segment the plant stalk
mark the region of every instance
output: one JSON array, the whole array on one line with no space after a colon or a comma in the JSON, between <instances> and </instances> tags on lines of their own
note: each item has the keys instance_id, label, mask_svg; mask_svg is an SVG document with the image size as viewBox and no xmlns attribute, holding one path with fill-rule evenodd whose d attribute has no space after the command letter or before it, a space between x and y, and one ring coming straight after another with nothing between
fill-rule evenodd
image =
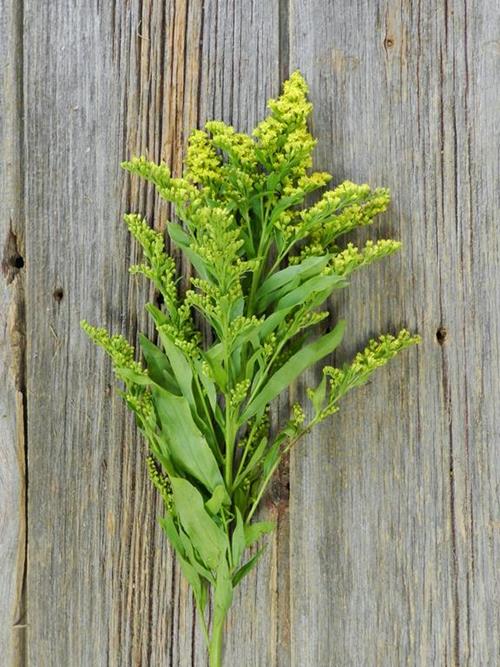
<instances>
[{"instance_id":1,"label":"plant stalk","mask_svg":"<svg viewBox=\"0 0 500 667\"><path fill-rule=\"evenodd\" d=\"M213 627L209 644L209 663L210 667L222 667L222 657L223 635L224 622L221 622Z\"/></svg>"}]
</instances>

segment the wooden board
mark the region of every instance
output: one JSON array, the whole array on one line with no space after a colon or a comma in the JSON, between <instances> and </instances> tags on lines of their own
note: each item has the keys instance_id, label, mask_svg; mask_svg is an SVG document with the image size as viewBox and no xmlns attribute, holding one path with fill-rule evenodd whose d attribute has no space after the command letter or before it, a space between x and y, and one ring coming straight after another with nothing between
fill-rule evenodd
<instances>
[{"instance_id":1,"label":"wooden board","mask_svg":"<svg viewBox=\"0 0 500 667\"><path fill-rule=\"evenodd\" d=\"M364 236L385 235L403 239L404 253L353 278L351 287L332 303L333 316L348 319L346 342L336 356L337 364L349 358L372 335L405 325L420 332L424 341L343 403L342 411L298 448L272 488L265 510L279 524L262 563L240 589L228 622L227 665L315 667L489 666L500 662L500 432L497 415L499 400L499 133L500 15L492 0L462 4L323 1L133 0L121 3L5 0L2 6L2 173L2 282L0 292L1 347L0 431L0 654L5 665L55 666L68 665L206 666L204 647L189 593L155 520L160 508L144 471L145 448L114 389L109 366L79 331L82 316L133 339L149 326L141 308L149 295L144 284L126 273L137 254L119 220L125 211L140 211L162 230L170 213L150 189L120 173L119 161L138 152L167 161L178 173L188 130L215 116L247 131L264 115L266 102L289 71L299 66L311 84L317 168L332 170L336 183L344 178L390 186L394 199L391 211ZM275 420L289 408L286 397L275 407ZM25 462L29 484L25 509Z\"/></svg>"},{"instance_id":2,"label":"wooden board","mask_svg":"<svg viewBox=\"0 0 500 667\"><path fill-rule=\"evenodd\" d=\"M129 155L144 153L179 170L189 128L215 115L249 128L264 112L266 98L279 89L278 18L264 3L131 2L111 8L107 3L68 10L66 2L26 3L26 41L34 44L25 61L27 97L26 146L32 158L26 186L29 227L28 254L30 258L28 312L29 341L29 469L34 470L29 493L29 629L28 652L30 664L203 665L206 661L201 633L194 625L193 603L156 523L159 508L144 468L145 449L112 386L109 366L78 329L82 316L134 338L138 329L148 328L141 310L147 296L142 282L128 278L128 265L135 252L119 219L126 210L141 211L161 229L168 213L150 190L119 171L119 161ZM280 627L275 612L272 623L258 612L276 605L276 541L244 601L228 622L235 630L226 655L235 664L273 664ZM256 619L252 630L261 640L237 641L248 626L248 618Z\"/></svg>"},{"instance_id":3,"label":"wooden board","mask_svg":"<svg viewBox=\"0 0 500 667\"><path fill-rule=\"evenodd\" d=\"M355 278L335 310L348 320L346 343L338 354L338 362L349 357L370 335L404 325L421 333L424 343L386 369L369 385L347 399L340 414L297 451L291 466L291 616L293 665L492 665L500 663L499 502L499 405L498 160L500 108L498 104L499 18L496 3L430 3L292 1L290 19L290 67L300 67L310 82L315 108L314 129L319 140L317 163L337 177L390 186L394 200L389 214L368 235L394 235L403 241L403 254Z\"/></svg>"},{"instance_id":4,"label":"wooden board","mask_svg":"<svg viewBox=\"0 0 500 667\"><path fill-rule=\"evenodd\" d=\"M22 100L22 12L16 2L10 0L3 3L0 13L0 26L3 37L0 44L0 120L0 147L2 158L0 173L0 189L2 204L0 215L0 648L1 662L11 667L23 665L26 623L25 612L26 536L25 436L25 331L24 286L25 263L22 176L23 163L21 110Z\"/></svg>"}]
</instances>

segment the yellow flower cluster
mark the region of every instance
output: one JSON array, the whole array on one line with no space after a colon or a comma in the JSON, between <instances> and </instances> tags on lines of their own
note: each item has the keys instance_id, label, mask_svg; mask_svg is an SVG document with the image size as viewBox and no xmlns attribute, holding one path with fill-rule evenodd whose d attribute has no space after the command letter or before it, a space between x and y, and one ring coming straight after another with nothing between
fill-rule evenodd
<instances>
[{"instance_id":1,"label":"yellow flower cluster","mask_svg":"<svg viewBox=\"0 0 500 667\"><path fill-rule=\"evenodd\" d=\"M197 187L186 178L172 178L167 166L163 161L159 166L143 157L136 157L129 161L122 162L121 167L130 172L140 176L146 180L154 184L160 196L167 201L174 203L177 207L179 216L183 217L190 204L196 204L199 194Z\"/></svg>"},{"instance_id":2,"label":"yellow flower cluster","mask_svg":"<svg viewBox=\"0 0 500 667\"><path fill-rule=\"evenodd\" d=\"M331 181L332 177L328 172L314 172L310 174L305 174L298 178L295 183L292 179L286 178L283 181L283 195L286 197L304 196L326 185Z\"/></svg>"},{"instance_id":3,"label":"yellow flower cluster","mask_svg":"<svg viewBox=\"0 0 500 667\"><path fill-rule=\"evenodd\" d=\"M303 409L300 403L294 403L292 410L292 422L294 426L299 426L304 423L305 419L305 414Z\"/></svg>"},{"instance_id":4,"label":"yellow flower cluster","mask_svg":"<svg viewBox=\"0 0 500 667\"><path fill-rule=\"evenodd\" d=\"M151 280L162 295L171 315L177 308L177 293L175 281L175 263L172 257L165 252L165 245L163 235L150 227L145 219L135 214L124 215L125 222L130 232L143 248L145 256L149 263L134 265L130 268L132 274L143 274Z\"/></svg>"},{"instance_id":5,"label":"yellow flower cluster","mask_svg":"<svg viewBox=\"0 0 500 667\"><path fill-rule=\"evenodd\" d=\"M138 393L137 388L133 387L131 391L125 391L122 395L128 406L142 421L147 421L153 414L153 407L151 394L147 389Z\"/></svg>"},{"instance_id":6,"label":"yellow flower cluster","mask_svg":"<svg viewBox=\"0 0 500 667\"><path fill-rule=\"evenodd\" d=\"M298 177L303 176L305 171L312 166L312 151L316 143L307 127L307 119L312 110L312 104L307 100L308 87L300 72L296 71L284 85L282 94L279 98L269 100L268 104L271 114L257 126L253 133L257 140L257 156L267 169L279 172L287 164L291 166L291 175Z\"/></svg>"},{"instance_id":7,"label":"yellow flower cluster","mask_svg":"<svg viewBox=\"0 0 500 667\"><path fill-rule=\"evenodd\" d=\"M199 130L193 130L189 137L188 142L187 156L185 162L186 169L185 174L185 178L192 183L216 187L220 185L222 180L221 169L222 165L221 160L212 144L212 143L206 132Z\"/></svg>"},{"instance_id":8,"label":"yellow flower cluster","mask_svg":"<svg viewBox=\"0 0 500 667\"><path fill-rule=\"evenodd\" d=\"M309 311L305 308L303 314L297 320L297 327L298 331L307 328L314 326L320 323L326 319L329 315L329 311ZM314 299L316 293L312 292L310 299Z\"/></svg>"},{"instance_id":9,"label":"yellow flower cluster","mask_svg":"<svg viewBox=\"0 0 500 667\"><path fill-rule=\"evenodd\" d=\"M168 166L163 161L158 165L153 162L148 160L145 156L133 157L130 161L125 161L120 164L122 168L131 173L138 175L151 182L160 190L169 188L172 180Z\"/></svg>"},{"instance_id":10,"label":"yellow flower cluster","mask_svg":"<svg viewBox=\"0 0 500 667\"><path fill-rule=\"evenodd\" d=\"M186 303L205 315L209 321L213 321L220 320L222 313L220 300L221 294L220 288L209 281L203 279L192 277L190 283L197 291L191 289L187 290L185 297Z\"/></svg>"},{"instance_id":11,"label":"yellow flower cluster","mask_svg":"<svg viewBox=\"0 0 500 667\"><path fill-rule=\"evenodd\" d=\"M205 129L212 135L212 144L226 154L229 158L231 163L238 165L246 171L253 173L257 165L257 161L255 153L255 144L251 137L246 134L236 132L232 126L228 125L221 121L211 121L205 124Z\"/></svg>"},{"instance_id":12,"label":"yellow flower cluster","mask_svg":"<svg viewBox=\"0 0 500 667\"><path fill-rule=\"evenodd\" d=\"M337 237L350 231L359 226L365 226L371 224L375 216L387 209L390 201L389 191L383 187L373 190L366 184L359 185L346 180L336 188L325 193L317 204L302 212L301 217L303 225L314 241L325 247L331 244Z\"/></svg>"},{"instance_id":13,"label":"yellow flower cluster","mask_svg":"<svg viewBox=\"0 0 500 667\"><path fill-rule=\"evenodd\" d=\"M236 384L236 385L230 394L230 403L233 408L237 408L242 402L246 398L248 390L250 386L250 379L245 379Z\"/></svg>"},{"instance_id":14,"label":"yellow flower cluster","mask_svg":"<svg viewBox=\"0 0 500 667\"><path fill-rule=\"evenodd\" d=\"M233 319L230 324L228 334L230 341L234 341L237 337L243 334L256 328L263 318L258 318L254 315L250 317L245 316L244 314Z\"/></svg>"},{"instance_id":15,"label":"yellow flower cluster","mask_svg":"<svg viewBox=\"0 0 500 667\"><path fill-rule=\"evenodd\" d=\"M369 344L363 351L358 353L351 364L351 369L357 373L365 373L370 372L379 367L384 365L398 353L404 349L416 343L420 342L420 336L412 335L406 329L402 329L396 336L389 334L381 335L379 338L370 340Z\"/></svg>"},{"instance_id":16,"label":"yellow flower cluster","mask_svg":"<svg viewBox=\"0 0 500 667\"><path fill-rule=\"evenodd\" d=\"M263 349L264 355L266 359L270 358L276 349L277 343L277 335L273 332L264 340L263 345Z\"/></svg>"},{"instance_id":17,"label":"yellow flower cluster","mask_svg":"<svg viewBox=\"0 0 500 667\"><path fill-rule=\"evenodd\" d=\"M225 208L204 206L199 208L193 218L193 223L198 233L196 242L192 246L199 256L218 273L224 273L230 271L230 267L234 265L238 256L243 243L240 230L232 213Z\"/></svg>"},{"instance_id":18,"label":"yellow flower cluster","mask_svg":"<svg viewBox=\"0 0 500 667\"><path fill-rule=\"evenodd\" d=\"M85 319L81 323L81 327L93 342L104 349L111 358L115 371L122 369L129 370L138 375L147 376L147 374L140 364L134 360L135 354L134 349L123 336L118 334L110 336L106 329L90 325Z\"/></svg>"},{"instance_id":19,"label":"yellow flower cluster","mask_svg":"<svg viewBox=\"0 0 500 667\"><path fill-rule=\"evenodd\" d=\"M168 512L172 513L174 510L173 494L171 485L167 475L163 474L155 458L151 455L146 458L147 469L150 478L163 500L166 508Z\"/></svg>"},{"instance_id":20,"label":"yellow flower cluster","mask_svg":"<svg viewBox=\"0 0 500 667\"><path fill-rule=\"evenodd\" d=\"M340 276L347 276L355 270L393 253L400 249L401 243L397 241L384 239L376 241L367 241L365 245L361 250L352 243L349 243L346 248L334 257L329 266L325 269L325 273L331 271Z\"/></svg>"},{"instance_id":21,"label":"yellow flower cluster","mask_svg":"<svg viewBox=\"0 0 500 667\"><path fill-rule=\"evenodd\" d=\"M411 335L406 329L402 329L396 336L389 334L384 335L370 341L365 349L357 354L351 364L345 366L341 369L329 366L323 369L324 375L330 379L330 396L328 404L332 405L351 389L365 384L373 372L378 368L385 365L401 351L420 342L420 337L416 335Z\"/></svg>"}]
</instances>

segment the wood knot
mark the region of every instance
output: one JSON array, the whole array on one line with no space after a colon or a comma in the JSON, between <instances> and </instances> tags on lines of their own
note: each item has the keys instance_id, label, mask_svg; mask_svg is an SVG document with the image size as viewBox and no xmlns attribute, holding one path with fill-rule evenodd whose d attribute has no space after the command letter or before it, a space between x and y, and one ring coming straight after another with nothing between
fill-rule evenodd
<instances>
[{"instance_id":1,"label":"wood knot","mask_svg":"<svg viewBox=\"0 0 500 667\"><path fill-rule=\"evenodd\" d=\"M62 287L57 287L54 291L53 293L53 297L56 302L59 303L61 302L64 296L64 292Z\"/></svg>"},{"instance_id":2,"label":"wood knot","mask_svg":"<svg viewBox=\"0 0 500 667\"><path fill-rule=\"evenodd\" d=\"M440 326L437 331L436 334L436 339L438 343L438 344L442 346L446 342L448 337L448 333L447 329L443 326Z\"/></svg>"},{"instance_id":3,"label":"wood knot","mask_svg":"<svg viewBox=\"0 0 500 667\"><path fill-rule=\"evenodd\" d=\"M1 264L2 272L6 279L7 284L11 283L19 272L25 265L24 259L18 248L17 236L10 228L4 244Z\"/></svg>"},{"instance_id":4,"label":"wood knot","mask_svg":"<svg viewBox=\"0 0 500 667\"><path fill-rule=\"evenodd\" d=\"M386 50L391 48L394 46L395 42L394 38L390 36L387 36L384 41L384 47Z\"/></svg>"},{"instance_id":5,"label":"wood knot","mask_svg":"<svg viewBox=\"0 0 500 667\"><path fill-rule=\"evenodd\" d=\"M286 455L282 461L270 485L268 496L268 507L279 515L283 514L288 510L290 493L289 468L289 455Z\"/></svg>"}]
</instances>

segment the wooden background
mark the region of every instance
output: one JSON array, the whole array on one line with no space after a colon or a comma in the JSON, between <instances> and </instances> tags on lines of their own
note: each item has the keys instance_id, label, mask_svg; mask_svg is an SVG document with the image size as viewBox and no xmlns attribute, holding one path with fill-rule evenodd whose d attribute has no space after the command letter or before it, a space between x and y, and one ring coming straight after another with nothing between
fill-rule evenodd
<instances>
[{"instance_id":1,"label":"wooden background","mask_svg":"<svg viewBox=\"0 0 500 667\"><path fill-rule=\"evenodd\" d=\"M403 253L357 276L331 308L350 325L337 361L349 357L370 335L404 325L421 333L424 342L378 374L377 380L345 400L342 412L298 448L271 491L266 510L279 524L264 561L240 590L230 617L226 664L247 667L385 667L416 666L495 667L500 664L500 363L499 358L500 276L499 268L500 10L495 0L113 0L0 0L1 154L0 411L0 664L7 667L206 666L206 659L191 600L157 524L158 503L144 472L144 448L112 387L110 368L78 329L82 316L134 338L138 329L148 330L142 307L147 296L143 283L128 275L127 266L136 253L119 218L126 211L140 211L161 227L169 213L151 191L119 172L119 160L139 152L180 167L187 131L210 118L220 118L248 131L265 114L265 103L288 73L299 66L311 85L317 168L332 170L336 182L344 178L391 187L395 201L378 230L403 240Z\"/></svg>"}]
</instances>

